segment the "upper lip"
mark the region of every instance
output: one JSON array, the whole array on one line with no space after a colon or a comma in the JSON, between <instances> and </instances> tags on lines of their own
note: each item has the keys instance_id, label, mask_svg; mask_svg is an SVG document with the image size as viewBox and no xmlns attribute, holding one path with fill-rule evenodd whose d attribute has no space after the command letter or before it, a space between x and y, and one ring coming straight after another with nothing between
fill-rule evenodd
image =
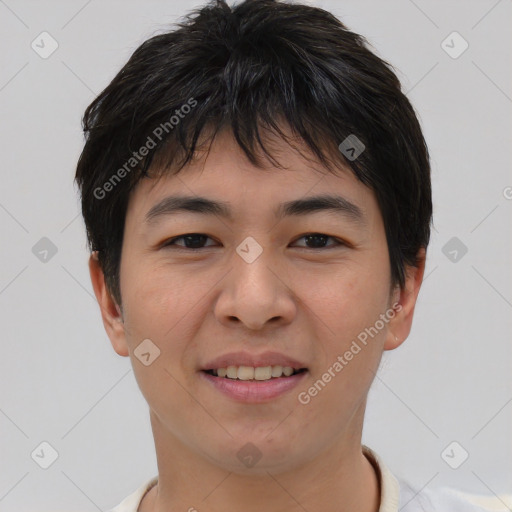
<instances>
[{"instance_id":1,"label":"upper lip","mask_svg":"<svg viewBox=\"0 0 512 512\"><path fill-rule=\"evenodd\" d=\"M254 367L277 366L290 367L297 369L306 368L305 364L295 359L280 353L272 351L268 351L257 354L251 354L247 352L242 351L224 354L213 359L202 365L201 370L211 370L221 368L226 368L229 366L245 366Z\"/></svg>"}]
</instances>

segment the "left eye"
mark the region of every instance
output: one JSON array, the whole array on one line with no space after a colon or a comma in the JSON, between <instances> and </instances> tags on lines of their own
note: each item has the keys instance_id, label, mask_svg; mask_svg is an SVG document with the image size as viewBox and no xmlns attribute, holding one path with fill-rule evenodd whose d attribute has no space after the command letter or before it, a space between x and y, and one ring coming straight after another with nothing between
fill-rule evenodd
<instances>
[{"instance_id":1,"label":"left eye","mask_svg":"<svg viewBox=\"0 0 512 512\"><path fill-rule=\"evenodd\" d=\"M328 235L320 233L312 233L301 236L298 240L305 239L307 243L313 242L314 247L305 247L312 249L320 249L326 247L330 247L323 244L329 239L335 240L334 246L341 246L345 244L342 241Z\"/></svg>"},{"instance_id":2,"label":"left eye","mask_svg":"<svg viewBox=\"0 0 512 512\"><path fill-rule=\"evenodd\" d=\"M206 240L211 238L204 234L198 233L192 233L170 239L163 244L163 247L174 246L182 247L186 249L201 249ZM315 246L313 247L304 247L311 249L321 249L328 246L324 245L329 238L335 241L334 247L344 245L343 242L331 236L320 233L312 233L301 236L298 240L305 239L306 244L311 243ZM183 240L184 245L175 243L179 240Z\"/></svg>"},{"instance_id":3,"label":"left eye","mask_svg":"<svg viewBox=\"0 0 512 512\"><path fill-rule=\"evenodd\" d=\"M206 239L211 238L204 234L196 233L192 233L170 239L163 244L163 248L164 247L175 245L182 247L182 245L174 243L178 240L183 240L185 243L185 249L199 249L201 245Z\"/></svg>"}]
</instances>

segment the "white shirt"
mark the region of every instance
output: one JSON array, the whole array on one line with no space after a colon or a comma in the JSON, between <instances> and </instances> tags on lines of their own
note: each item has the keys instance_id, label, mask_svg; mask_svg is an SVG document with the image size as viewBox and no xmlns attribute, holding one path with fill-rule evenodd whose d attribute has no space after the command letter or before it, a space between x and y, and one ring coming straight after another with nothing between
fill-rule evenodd
<instances>
[{"instance_id":1,"label":"white shirt","mask_svg":"<svg viewBox=\"0 0 512 512\"><path fill-rule=\"evenodd\" d=\"M362 445L363 452L375 468L381 486L381 500L378 512L508 512L510 509L496 497L472 495L444 488L435 490L424 489L419 492L413 489L405 482L399 482L375 452L366 446ZM136 512L144 496L158 481L158 475L148 481L127 497L118 506L106 512ZM512 495L501 496L505 503L512 503Z\"/></svg>"}]
</instances>

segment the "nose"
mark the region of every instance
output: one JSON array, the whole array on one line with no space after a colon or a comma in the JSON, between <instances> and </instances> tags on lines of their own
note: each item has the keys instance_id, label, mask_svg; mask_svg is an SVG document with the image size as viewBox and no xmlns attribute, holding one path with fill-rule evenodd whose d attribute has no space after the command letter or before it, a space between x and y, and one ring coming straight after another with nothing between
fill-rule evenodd
<instances>
[{"instance_id":1,"label":"nose","mask_svg":"<svg viewBox=\"0 0 512 512\"><path fill-rule=\"evenodd\" d=\"M285 325L292 322L297 310L297 303L293 288L293 283L289 283L289 278L276 262L267 257L268 251L263 250L262 254L254 261L250 263L235 254L233 260L233 268L223 281L223 286L215 304L214 313L219 322L231 327L234 323L240 323L250 330L262 330L268 325Z\"/></svg>"}]
</instances>

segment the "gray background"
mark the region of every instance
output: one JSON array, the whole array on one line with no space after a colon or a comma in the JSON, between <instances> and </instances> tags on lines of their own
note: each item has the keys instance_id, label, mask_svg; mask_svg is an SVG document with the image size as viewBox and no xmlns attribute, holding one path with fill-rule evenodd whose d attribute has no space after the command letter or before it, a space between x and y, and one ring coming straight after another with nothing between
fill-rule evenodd
<instances>
[{"instance_id":1,"label":"gray background","mask_svg":"<svg viewBox=\"0 0 512 512\"><path fill-rule=\"evenodd\" d=\"M108 83L138 45L199 3L187 1L40 1L0 0L0 146L1 154L0 229L2 244L0 272L0 310L2 330L0 368L0 511L69 510L96 511L112 507L157 472L147 406L136 385L129 359L116 356L104 331L88 275L84 227L79 214L77 193L72 183L76 162L83 144L80 119L86 106ZM394 473L409 479L417 488L451 485L480 494L511 493L512 385L510 377L512 308L511 265L512 199L511 152L511 27L512 1L395 1L339 1L309 2L332 11L353 30L366 36L378 53L395 66L405 89L419 114L432 157L435 224L412 333L402 347L386 354L370 394L363 441L379 453ZM441 43L456 30L470 46L457 59L447 54ZM32 40L42 46L40 33L47 30L60 46L45 60L31 48ZM460 444L448 452L452 465L466 449L470 457L455 470L446 463L441 454L454 441ZM38 446L46 440L59 454L48 470L39 467L51 454ZM45 254L32 249L43 236L51 240L58 252ZM451 53L462 50L463 40L448 38ZM511 494L505 504L512 508Z\"/></svg>"}]
</instances>

